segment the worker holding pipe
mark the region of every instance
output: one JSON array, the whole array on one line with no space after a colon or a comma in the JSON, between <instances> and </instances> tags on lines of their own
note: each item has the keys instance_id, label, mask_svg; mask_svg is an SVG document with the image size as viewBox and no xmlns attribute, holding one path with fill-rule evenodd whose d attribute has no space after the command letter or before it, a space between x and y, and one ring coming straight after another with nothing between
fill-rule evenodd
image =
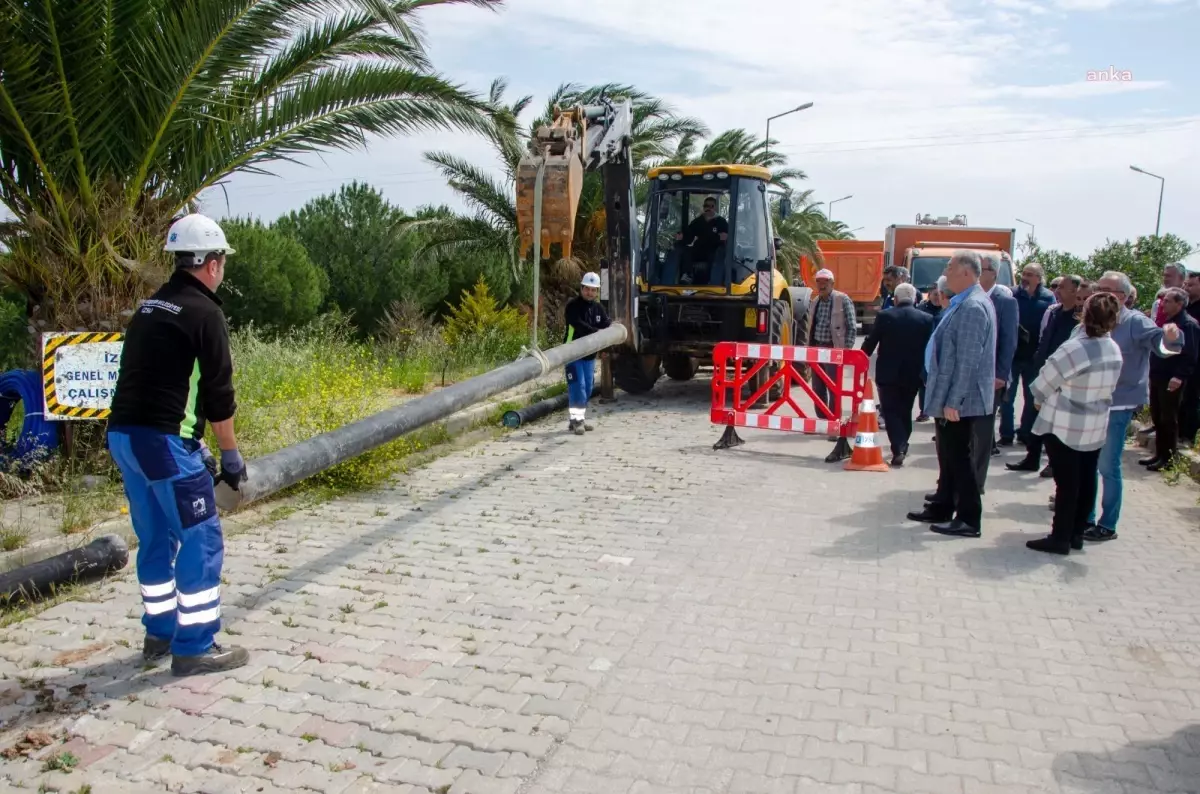
<instances>
[{"instance_id":1,"label":"worker holding pipe","mask_svg":"<svg viewBox=\"0 0 1200 794\"><path fill-rule=\"evenodd\" d=\"M172 655L172 674L182 676L228 670L246 665L250 654L243 648L218 646L213 640L220 627L220 583L223 560L223 541L214 492L215 481L223 481L236 490L246 477L246 465L238 450L233 423L236 406L228 330L216 291L223 279L226 256L234 253L218 223L202 215L191 213L171 225L164 250L175 254L175 270L169 281L137 309L126 332L109 422L108 447L123 476L133 526L139 542L136 565L145 613L143 656L150 662ZM203 441L206 424L210 422L220 445L220 469Z\"/></svg>"},{"instance_id":2,"label":"worker holding pipe","mask_svg":"<svg viewBox=\"0 0 1200 794\"><path fill-rule=\"evenodd\" d=\"M600 280L598 274L590 271L583 276L579 295L568 302L565 310L566 332L565 342L570 342L597 332L610 326L611 320L597 299L600 291ZM566 378L568 385L569 431L579 436L594 428L586 422L586 410L593 389L595 365L595 353L566 365Z\"/></svg>"}]
</instances>

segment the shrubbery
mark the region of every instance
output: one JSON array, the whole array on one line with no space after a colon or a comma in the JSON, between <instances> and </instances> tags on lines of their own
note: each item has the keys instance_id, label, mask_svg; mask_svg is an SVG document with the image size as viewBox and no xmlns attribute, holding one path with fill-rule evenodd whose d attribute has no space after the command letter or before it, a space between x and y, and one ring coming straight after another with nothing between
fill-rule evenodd
<instances>
[{"instance_id":1,"label":"shrubbery","mask_svg":"<svg viewBox=\"0 0 1200 794\"><path fill-rule=\"evenodd\" d=\"M251 324L268 329L284 330L308 324L315 319L323 301L327 283L324 273L312 264L304 247L294 239L280 231L251 220L226 220L222 225L229 241L237 253L227 258L225 280L220 291L231 327L242 327Z\"/></svg>"}]
</instances>

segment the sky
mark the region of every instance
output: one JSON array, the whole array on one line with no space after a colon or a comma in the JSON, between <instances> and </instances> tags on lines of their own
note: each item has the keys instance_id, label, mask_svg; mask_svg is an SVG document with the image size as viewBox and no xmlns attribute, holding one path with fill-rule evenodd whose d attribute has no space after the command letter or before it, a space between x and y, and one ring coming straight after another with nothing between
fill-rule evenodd
<instances>
[{"instance_id":1,"label":"sky","mask_svg":"<svg viewBox=\"0 0 1200 794\"><path fill-rule=\"evenodd\" d=\"M917 215L966 215L971 225L1014 228L1022 238L1034 228L1040 245L1085 256L1108 240L1154 233L1160 188L1163 184L1162 228L1200 245L1200 87L1200 0L848 0L846 4L792 0L509 0L498 13L471 7L433 7L420 12L430 53L437 70L481 94L498 75L509 79L508 98L534 95L536 110L560 83L625 83L666 99L679 113L700 118L713 132L742 127L763 136L767 118L809 101L814 107L773 121L770 133L792 164L808 175L797 187L813 190L815 201L835 201L831 215L849 225L859 239L881 239L888 224L911 223ZM204 196L205 212L272 219L354 179L371 183L406 210L428 203L462 206L422 155L429 150L449 151L499 171L487 144L467 134L440 134L372 141L367 151L336 152L277 167L277 178L241 174ZM1132 164L1165 178L1165 182L1130 170Z\"/></svg>"}]
</instances>

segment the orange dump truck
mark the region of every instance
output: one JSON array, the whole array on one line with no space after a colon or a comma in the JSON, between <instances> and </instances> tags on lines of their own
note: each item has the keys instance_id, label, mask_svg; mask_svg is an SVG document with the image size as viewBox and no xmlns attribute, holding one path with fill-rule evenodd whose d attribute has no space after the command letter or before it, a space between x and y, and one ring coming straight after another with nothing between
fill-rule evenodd
<instances>
[{"instance_id":1,"label":"orange dump truck","mask_svg":"<svg viewBox=\"0 0 1200 794\"><path fill-rule=\"evenodd\" d=\"M969 227L965 216L935 218L928 215L917 217L917 223L912 225L891 225L885 230L884 253L884 266L899 265L908 269L911 281L923 294L935 286L955 250L966 248L982 251L988 250L1006 252L1012 257L1016 238L1016 229ZM998 276L998 282L1011 287L1014 283L1011 268L1005 268Z\"/></svg>"},{"instance_id":2,"label":"orange dump truck","mask_svg":"<svg viewBox=\"0 0 1200 794\"><path fill-rule=\"evenodd\" d=\"M823 264L815 262L806 256L802 256L800 262L800 275L805 286L816 289L815 275L818 270L824 268L834 273L836 289L848 295L855 304L857 318L862 324L864 333L869 331L880 303L880 291L884 265L884 241L850 240L817 240L817 245L823 259Z\"/></svg>"}]
</instances>

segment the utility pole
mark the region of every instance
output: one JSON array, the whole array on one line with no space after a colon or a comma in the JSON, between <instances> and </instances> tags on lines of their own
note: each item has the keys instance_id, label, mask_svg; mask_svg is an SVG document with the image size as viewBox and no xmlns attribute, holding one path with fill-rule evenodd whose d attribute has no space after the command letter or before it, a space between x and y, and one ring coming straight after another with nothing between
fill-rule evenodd
<instances>
[{"instance_id":1,"label":"utility pole","mask_svg":"<svg viewBox=\"0 0 1200 794\"><path fill-rule=\"evenodd\" d=\"M1162 207L1163 201L1163 196L1165 189L1165 178L1161 176L1154 174L1131 164L1130 169L1134 171L1160 180L1160 192L1156 225L1155 237L1160 237Z\"/></svg>"},{"instance_id":2,"label":"utility pole","mask_svg":"<svg viewBox=\"0 0 1200 794\"><path fill-rule=\"evenodd\" d=\"M827 202L828 205L827 218L832 221L832 208L835 203L853 198L853 195L849 195Z\"/></svg>"}]
</instances>

